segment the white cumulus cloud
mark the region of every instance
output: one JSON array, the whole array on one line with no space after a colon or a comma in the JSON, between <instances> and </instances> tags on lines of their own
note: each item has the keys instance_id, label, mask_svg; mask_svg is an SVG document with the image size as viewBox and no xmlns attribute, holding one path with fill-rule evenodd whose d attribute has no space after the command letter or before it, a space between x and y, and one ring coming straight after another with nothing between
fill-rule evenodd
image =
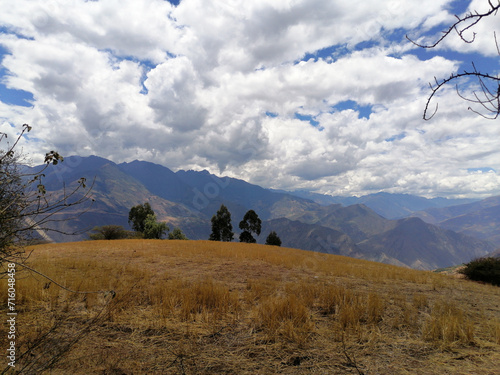
<instances>
[{"instance_id":1,"label":"white cumulus cloud","mask_svg":"<svg viewBox=\"0 0 500 375\"><path fill-rule=\"evenodd\" d=\"M345 1L295 0L210 1L182 0L177 7L163 0L50 1L0 0L0 12L1 82L6 90L23 90L33 95L29 106L0 101L0 131L11 131L25 122L34 126L31 138L23 140L23 148L36 157L48 149L57 148L62 154L98 155L118 162L141 159L163 164L172 169L206 169L274 188L305 189L334 194L365 194L382 190L436 196L486 196L500 193L500 157L498 125L467 110L467 104L458 98L453 87L445 88L431 105L431 113L438 102L440 108L431 122L421 119L429 92L428 82L458 71L470 55L484 59L498 72L496 49L488 37L497 28L498 15L478 25L476 30L486 36L467 46L452 38L431 54L420 51L404 37L406 33L431 37L454 21L450 0L405 2L391 0L365 1L353 6ZM481 2L473 1L469 9L485 7Z\"/></svg>"}]
</instances>

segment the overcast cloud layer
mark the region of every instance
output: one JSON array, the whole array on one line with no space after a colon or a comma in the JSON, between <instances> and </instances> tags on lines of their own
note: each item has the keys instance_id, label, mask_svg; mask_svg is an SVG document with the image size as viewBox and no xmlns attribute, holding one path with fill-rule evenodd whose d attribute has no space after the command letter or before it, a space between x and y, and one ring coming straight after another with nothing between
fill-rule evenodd
<instances>
[{"instance_id":1,"label":"overcast cloud layer","mask_svg":"<svg viewBox=\"0 0 500 375\"><path fill-rule=\"evenodd\" d=\"M159 0L112 0L92 1L70 0L0 0L0 45L4 51L2 83L10 90L23 90L33 95L28 106L0 102L0 131L13 134L24 122L35 126L22 147L34 157L54 148L63 154L97 155L119 162L139 159L160 163L172 169L207 169L212 173L228 175L273 188L304 189L336 195L360 195L383 191L431 196L482 197L500 194L500 122L486 120L466 109L468 105L458 99L454 87L447 88L439 98L439 111L431 121L423 121L422 114L429 91L428 82L468 67L475 57L492 73L498 74L499 66L493 31L500 35L499 15L484 20L477 28L477 42L467 46L453 35L438 51L424 52L405 40L404 34L431 39L454 20L454 11L466 9L468 1L431 0L409 1L383 0L358 2L354 8L351 2L339 0L182 0L178 6ZM487 1L474 1L470 9L485 9Z\"/></svg>"}]
</instances>

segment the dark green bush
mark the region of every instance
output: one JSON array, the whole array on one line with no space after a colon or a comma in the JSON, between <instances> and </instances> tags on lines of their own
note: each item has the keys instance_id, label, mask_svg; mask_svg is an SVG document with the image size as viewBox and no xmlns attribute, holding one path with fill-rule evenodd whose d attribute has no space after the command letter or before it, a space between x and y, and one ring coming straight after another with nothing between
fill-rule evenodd
<instances>
[{"instance_id":1,"label":"dark green bush","mask_svg":"<svg viewBox=\"0 0 500 375\"><path fill-rule=\"evenodd\" d=\"M470 280L485 282L493 285L500 286L500 258L488 257L486 258L482 258L476 259L466 264L464 269L459 272L463 274Z\"/></svg>"},{"instance_id":2,"label":"dark green bush","mask_svg":"<svg viewBox=\"0 0 500 375\"><path fill-rule=\"evenodd\" d=\"M271 231L266 240L266 245L281 246L282 242L281 240L275 231Z\"/></svg>"},{"instance_id":3,"label":"dark green bush","mask_svg":"<svg viewBox=\"0 0 500 375\"><path fill-rule=\"evenodd\" d=\"M95 227L91 230L96 233L89 234L90 240L111 240L132 238L134 235L134 233L126 230L120 225L107 225L99 227Z\"/></svg>"},{"instance_id":4,"label":"dark green bush","mask_svg":"<svg viewBox=\"0 0 500 375\"><path fill-rule=\"evenodd\" d=\"M180 228L174 228L172 232L168 234L169 241L170 240L188 240L188 239L184 234Z\"/></svg>"}]
</instances>

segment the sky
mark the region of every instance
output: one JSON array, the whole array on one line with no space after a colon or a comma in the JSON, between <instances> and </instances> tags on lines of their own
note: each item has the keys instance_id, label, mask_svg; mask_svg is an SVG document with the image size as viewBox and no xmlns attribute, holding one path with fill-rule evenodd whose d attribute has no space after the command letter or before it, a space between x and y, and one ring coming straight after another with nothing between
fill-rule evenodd
<instances>
[{"instance_id":1,"label":"sky","mask_svg":"<svg viewBox=\"0 0 500 375\"><path fill-rule=\"evenodd\" d=\"M488 8L487 0L461 1L439 0L365 0L355 5L345 0L183 0L179 1L147 0L0 0L0 130L13 139L25 122L34 128L20 143L20 149L37 164L48 150L56 150L63 155L96 155L118 162L144 160L164 165L173 170L207 170L214 174L235 177L269 188L310 191L332 195L357 196L383 191L434 197L486 197L500 194L500 119L488 120L468 109L470 104L458 98L455 86L446 86L431 104L431 113L438 103L438 112L426 122L422 115L430 92L429 83L472 68L498 75L500 71L500 59L495 43L494 30L500 38L500 15L491 16L475 26L476 40L468 45L452 34L434 50L422 49L409 42L404 35L423 42L433 42L461 14L472 10L483 11ZM478 82L463 80L459 87L463 95L474 95Z\"/></svg>"}]
</instances>

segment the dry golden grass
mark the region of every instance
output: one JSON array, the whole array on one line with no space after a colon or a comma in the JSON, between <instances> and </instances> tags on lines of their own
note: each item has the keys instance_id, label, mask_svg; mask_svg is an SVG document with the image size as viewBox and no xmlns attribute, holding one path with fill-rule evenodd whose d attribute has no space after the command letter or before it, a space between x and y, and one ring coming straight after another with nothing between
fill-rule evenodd
<instances>
[{"instance_id":1,"label":"dry golden grass","mask_svg":"<svg viewBox=\"0 0 500 375\"><path fill-rule=\"evenodd\" d=\"M470 282L441 275L348 258L270 246L199 241L120 240L43 245L36 246L30 260L31 266L70 288L81 291L114 290L116 297L109 293L76 294L57 287L41 277L27 272L19 273L17 284L18 330L18 354L31 348L29 357L20 359L18 366L30 364L29 373L61 374L347 374L496 374L500 360L500 288ZM1 326L0 346L6 348L6 326ZM0 282L1 291L6 291L7 282Z\"/></svg>"}]
</instances>

